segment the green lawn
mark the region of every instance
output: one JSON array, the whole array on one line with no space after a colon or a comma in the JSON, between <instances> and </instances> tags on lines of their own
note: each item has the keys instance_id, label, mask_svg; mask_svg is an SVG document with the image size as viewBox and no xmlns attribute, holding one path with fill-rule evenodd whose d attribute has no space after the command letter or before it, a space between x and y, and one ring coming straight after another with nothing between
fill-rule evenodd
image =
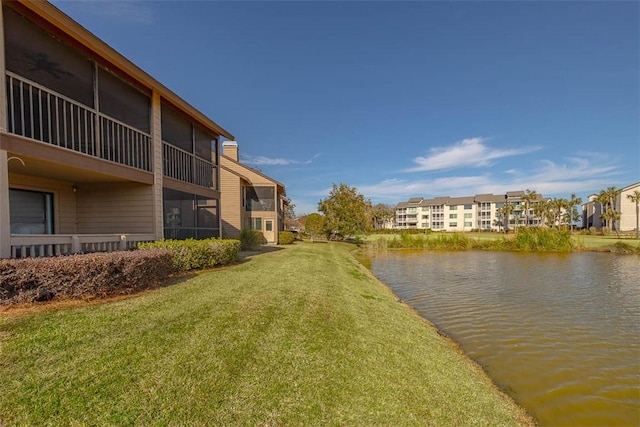
<instances>
[{"instance_id":1,"label":"green lawn","mask_svg":"<svg viewBox=\"0 0 640 427\"><path fill-rule=\"evenodd\" d=\"M495 388L481 370L396 297L352 257L346 244L300 243L252 257L241 264L207 272L134 298L100 304L17 316L5 311L0 319L0 425L322 425L384 425L491 426L532 424L530 417Z\"/></svg>"}]
</instances>

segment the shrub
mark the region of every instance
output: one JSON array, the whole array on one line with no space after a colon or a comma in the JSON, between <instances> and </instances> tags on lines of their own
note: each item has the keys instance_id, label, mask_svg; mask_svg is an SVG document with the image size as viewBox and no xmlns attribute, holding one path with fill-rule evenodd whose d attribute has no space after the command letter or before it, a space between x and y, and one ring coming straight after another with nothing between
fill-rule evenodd
<instances>
[{"instance_id":1,"label":"shrub","mask_svg":"<svg viewBox=\"0 0 640 427\"><path fill-rule=\"evenodd\" d=\"M520 250L535 251L561 251L570 252L573 248L573 241L570 232L566 230L545 229L526 227L518 229L514 242L516 249Z\"/></svg>"},{"instance_id":2,"label":"shrub","mask_svg":"<svg viewBox=\"0 0 640 427\"><path fill-rule=\"evenodd\" d=\"M240 237L241 246L242 250L251 250L256 248L260 245L265 243L266 241L262 232L246 228L241 230Z\"/></svg>"},{"instance_id":3,"label":"shrub","mask_svg":"<svg viewBox=\"0 0 640 427\"><path fill-rule=\"evenodd\" d=\"M191 239L181 240L164 240L148 243L140 243L138 249L150 249L161 248L169 250L173 256L173 263L175 271L187 271L195 269L199 269L210 268L219 265L229 264L238 260L240 249L240 241L231 239L221 239L212 238L200 240Z\"/></svg>"},{"instance_id":4,"label":"shrub","mask_svg":"<svg viewBox=\"0 0 640 427\"><path fill-rule=\"evenodd\" d=\"M62 298L88 299L98 297L128 294L154 286L167 278L172 271L172 257L170 252L165 250L154 250L152 251L129 251L87 254L42 258L34 258L6 260L0 260L0 304L13 304Z\"/></svg>"},{"instance_id":5,"label":"shrub","mask_svg":"<svg viewBox=\"0 0 640 427\"><path fill-rule=\"evenodd\" d=\"M292 244L294 241L295 237L293 233L289 231L280 231L279 234L278 240L279 244L283 245Z\"/></svg>"}]
</instances>

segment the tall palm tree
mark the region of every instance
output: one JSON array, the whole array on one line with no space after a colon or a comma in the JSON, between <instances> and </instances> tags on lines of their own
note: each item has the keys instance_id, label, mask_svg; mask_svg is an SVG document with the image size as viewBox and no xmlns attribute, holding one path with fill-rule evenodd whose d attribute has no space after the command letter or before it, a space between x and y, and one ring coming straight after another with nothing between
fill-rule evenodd
<instances>
[{"instance_id":1,"label":"tall palm tree","mask_svg":"<svg viewBox=\"0 0 640 427\"><path fill-rule=\"evenodd\" d=\"M582 199L578 197L572 193L570 200L567 201L567 208L568 222L570 223L570 227L571 233L573 230L573 222L579 218L579 215L577 211L576 206L582 204Z\"/></svg>"},{"instance_id":2,"label":"tall palm tree","mask_svg":"<svg viewBox=\"0 0 640 427\"><path fill-rule=\"evenodd\" d=\"M506 234L509 230L509 222L511 215L514 211L515 207L512 203L508 202L505 202L503 206L503 207L498 209L500 215L503 217L504 221L504 231Z\"/></svg>"},{"instance_id":3,"label":"tall palm tree","mask_svg":"<svg viewBox=\"0 0 640 427\"><path fill-rule=\"evenodd\" d=\"M636 233L636 239L640 239L640 229L639 225L640 221L640 190L636 190L631 194L627 194L627 198L631 200L632 203L635 203L636 211L636 225L635 229Z\"/></svg>"},{"instance_id":4,"label":"tall palm tree","mask_svg":"<svg viewBox=\"0 0 640 427\"><path fill-rule=\"evenodd\" d=\"M563 210L566 209L567 201L561 198L555 198L550 201L551 218L552 218L551 224L552 226L557 224L558 229L563 225L563 221L562 214Z\"/></svg>"},{"instance_id":5,"label":"tall palm tree","mask_svg":"<svg viewBox=\"0 0 640 427\"><path fill-rule=\"evenodd\" d=\"M550 205L549 201L539 201L534 204L533 208L535 217L539 218L538 226L541 227L545 226L545 225L551 217L550 212Z\"/></svg>"},{"instance_id":6,"label":"tall palm tree","mask_svg":"<svg viewBox=\"0 0 640 427\"><path fill-rule=\"evenodd\" d=\"M530 217L529 212L532 204L537 201L538 197L538 195L535 190L532 190L526 189L524 195L520 198L524 201L525 209L525 219L526 217L525 224L527 226L529 226L529 219Z\"/></svg>"},{"instance_id":7,"label":"tall palm tree","mask_svg":"<svg viewBox=\"0 0 640 427\"><path fill-rule=\"evenodd\" d=\"M616 211L616 203L617 197L620 191L614 187L608 187L605 191L606 198L608 201L611 212L609 216L610 222L610 228L612 231L615 230L617 236L619 237L619 231L616 226L616 220L620 218L620 213Z\"/></svg>"}]
</instances>

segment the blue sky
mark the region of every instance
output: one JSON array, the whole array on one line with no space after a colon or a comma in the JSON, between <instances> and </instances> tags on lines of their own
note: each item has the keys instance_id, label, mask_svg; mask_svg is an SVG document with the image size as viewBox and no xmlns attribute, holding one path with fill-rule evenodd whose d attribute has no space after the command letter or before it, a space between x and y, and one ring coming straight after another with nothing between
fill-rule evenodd
<instances>
[{"instance_id":1,"label":"blue sky","mask_svg":"<svg viewBox=\"0 0 640 427\"><path fill-rule=\"evenodd\" d=\"M242 161L285 184L299 214L315 212L319 200L326 197L334 182L352 185L374 203L396 203L412 197L458 196L529 189L550 197L587 196L610 186L622 187L640 180L640 2L434 2L316 2L54 1L55 5L209 117L237 137Z\"/></svg>"}]
</instances>

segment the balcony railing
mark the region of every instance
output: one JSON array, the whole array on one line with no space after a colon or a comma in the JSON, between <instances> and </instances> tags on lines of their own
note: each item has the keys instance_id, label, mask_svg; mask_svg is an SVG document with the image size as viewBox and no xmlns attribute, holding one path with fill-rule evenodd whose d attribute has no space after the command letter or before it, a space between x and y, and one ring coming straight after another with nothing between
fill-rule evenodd
<instances>
[{"instance_id":1,"label":"balcony railing","mask_svg":"<svg viewBox=\"0 0 640 427\"><path fill-rule=\"evenodd\" d=\"M208 188L214 188L214 179L215 167L212 163L199 158L188 152L163 141L163 157L164 161L163 172L165 176L182 181L192 183L196 185Z\"/></svg>"},{"instance_id":2,"label":"balcony railing","mask_svg":"<svg viewBox=\"0 0 640 427\"><path fill-rule=\"evenodd\" d=\"M31 234L27 235L11 234L11 256L15 258L38 257L64 255L77 253L106 252L133 249L141 242L155 241L155 235L151 234L102 234L86 235L80 234L76 235L66 234Z\"/></svg>"},{"instance_id":3,"label":"balcony railing","mask_svg":"<svg viewBox=\"0 0 640 427\"><path fill-rule=\"evenodd\" d=\"M7 100L8 132L109 161L147 171L152 171L152 142L150 134L141 131L49 89L10 72L6 72L7 78ZM212 162L201 159L186 151L182 150L167 143L163 143L164 175L171 178L208 188L215 188L215 167Z\"/></svg>"},{"instance_id":4,"label":"balcony railing","mask_svg":"<svg viewBox=\"0 0 640 427\"><path fill-rule=\"evenodd\" d=\"M7 79L8 132L60 147L146 171L151 171L151 138L149 134L129 126L82 104L10 72L6 72Z\"/></svg>"}]
</instances>

